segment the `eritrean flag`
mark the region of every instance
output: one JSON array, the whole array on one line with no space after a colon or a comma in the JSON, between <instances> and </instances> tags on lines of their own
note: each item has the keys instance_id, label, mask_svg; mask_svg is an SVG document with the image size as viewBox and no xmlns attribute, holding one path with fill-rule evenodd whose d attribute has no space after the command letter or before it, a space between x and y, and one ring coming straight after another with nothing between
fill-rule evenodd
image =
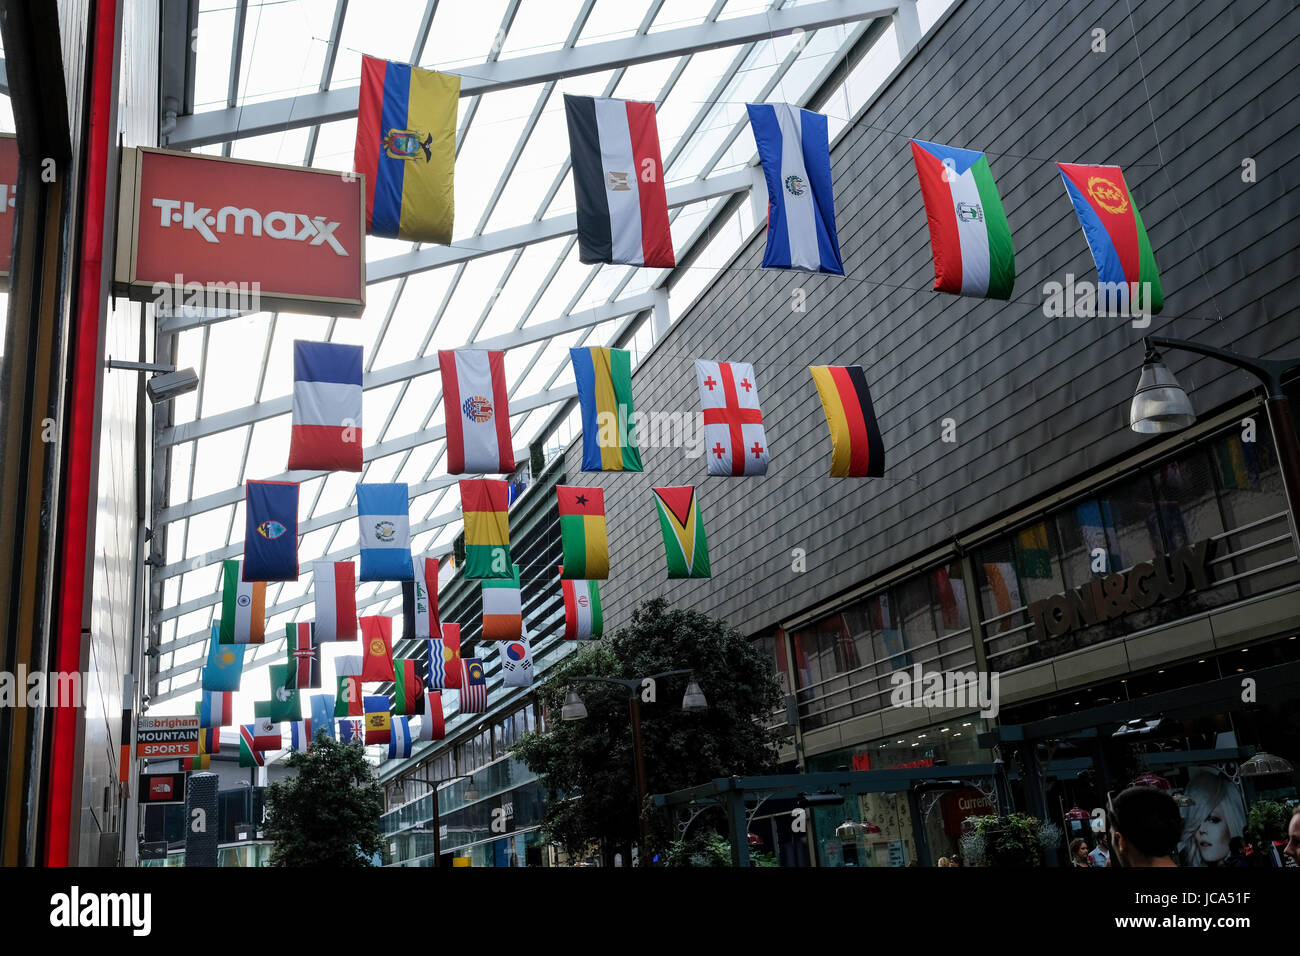
<instances>
[{"instance_id":1,"label":"eritrean flag","mask_svg":"<svg viewBox=\"0 0 1300 956\"><path fill-rule=\"evenodd\" d=\"M376 236L445 244L452 242L454 211L453 175L460 78L363 55L354 166L356 172L365 174L367 231Z\"/></svg>"},{"instance_id":2,"label":"eritrean flag","mask_svg":"<svg viewBox=\"0 0 1300 956\"><path fill-rule=\"evenodd\" d=\"M816 384L830 431L833 447L830 475L834 477L882 477L884 470L883 441L875 416L864 372L861 366L815 366L809 368Z\"/></svg>"},{"instance_id":3,"label":"eritrean flag","mask_svg":"<svg viewBox=\"0 0 1300 956\"><path fill-rule=\"evenodd\" d=\"M582 471L643 471L643 466L630 424L634 410L632 393L630 352L626 350L594 347L570 349L581 412L583 443Z\"/></svg>"},{"instance_id":4,"label":"eritrean flag","mask_svg":"<svg viewBox=\"0 0 1300 956\"><path fill-rule=\"evenodd\" d=\"M506 480L484 479L459 480L459 487L464 525L465 556L464 577L476 579L512 577L512 564L509 547L509 484Z\"/></svg>"},{"instance_id":5,"label":"eritrean flag","mask_svg":"<svg viewBox=\"0 0 1300 956\"><path fill-rule=\"evenodd\" d=\"M1007 300L1011 297L1015 276L1014 254L1009 226L984 153L912 139L911 148L928 220L935 272L934 290L955 294Z\"/></svg>"},{"instance_id":6,"label":"eritrean flag","mask_svg":"<svg viewBox=\"0 0 1300 956\"><path fill-rule=\"evenodd\" d=\"M1163 293L1151 245L1140 214L1118 166L1058 164L1066 188L1090 248L1098 271L1099 283L1113 291L1111 302L1116 309L1148 309L1153 314L1162 311ZM1099 301L1105 291L1099 288Z\"/></svg>"}]
</instances>

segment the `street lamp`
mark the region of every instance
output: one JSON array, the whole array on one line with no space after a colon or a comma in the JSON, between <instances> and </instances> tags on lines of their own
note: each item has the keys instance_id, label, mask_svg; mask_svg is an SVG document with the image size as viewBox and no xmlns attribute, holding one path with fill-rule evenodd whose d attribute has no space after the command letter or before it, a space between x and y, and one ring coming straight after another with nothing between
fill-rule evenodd
<instances>
[{"instance_id":1,"label":"street lamp","mask_svg":"<svg viewBox=\"0 0 1300 956\"><path fill-rule=\"evenodd\" d=\"M682 712L697 713L707 711L707 701L690 669L657 673L646 678L626 679L586 676L570 678L573 682L598 682L614 684L624 687L628 691L629 709L631 718L634 755L634 768L638 799L638 824L643 854L648 851L649 834L648 821L643 812L648 790L641 736L639 703L640 699L639 691L645 682L669 677L691 675L682 702ZM585 719L588 715L585 705L575 691L571 688L567 691L561 711L561 720L568 721Z\"/></svg>"}]
</instances>

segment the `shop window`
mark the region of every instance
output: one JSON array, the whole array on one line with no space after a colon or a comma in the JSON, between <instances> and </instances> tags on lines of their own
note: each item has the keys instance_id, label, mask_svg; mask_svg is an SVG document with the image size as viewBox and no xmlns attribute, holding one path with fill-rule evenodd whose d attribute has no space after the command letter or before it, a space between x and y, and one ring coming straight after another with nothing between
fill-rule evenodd
<instances>
[{"instance_id":1,"label":"shop window","mask_svg":"<svg viewBox=\"0 0 1300 956\"><path fill-rule=\"evenodd\" d=\"M1021 581L1016 568L1016 551L1011 539L1007 538L979 550L974 558L979 586L979 605L987 649L987 659L992 670L1005 670L1028 662L1030 658L1026 645L1031 641L1025 609L1027 601L1022 595ZM1039 579L1026 578L1026 590L1032 585L1028 583Z\"/></svg>"},{"instance_id":2,"label":"shop window","mask_svg":"<svg viewBox=\"0 0 1300 956\"><path fill-rule=\"evenodd\" d=\"M1269 571L1251 574L1249 570L1285 561L1294 555L1293 545L1288 538L1287 506L1271 432L1263 411L1252 416L1254 441L1243 440L1250 432L1244 422L1236 424L1210 444L1209 451L1211 473L1217 489L1222 522L1229 534L1216 546L1216 558L1254 548L1240 559L1215 565L1216 577L1243 574L1238 585L1243 596L1259 594L1300 580L1300 571L1294 563Z\"/></svg>"}]
</instances>

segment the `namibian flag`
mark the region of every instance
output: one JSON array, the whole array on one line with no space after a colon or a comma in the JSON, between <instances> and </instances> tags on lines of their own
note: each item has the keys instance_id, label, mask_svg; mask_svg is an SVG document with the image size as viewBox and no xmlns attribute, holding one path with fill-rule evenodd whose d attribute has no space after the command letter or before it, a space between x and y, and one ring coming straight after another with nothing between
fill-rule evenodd
<instances>
[{"instance_id":1,"label":"namibian flag","mask_svg":"<svg viewBox=\"0 0 1300 956\"><path fill-rule=\"evenodd\" d=\"M691 486L652 488L656 504L666 551L669 578L711 578L711 572L706 535L695 487Z\"/></svg>"},{"instance_id":2,"label":"namibian flag","mask_svg":"<svg viewBox=\"0 0 1300 956\"><path fill-rule=\"evenodd\" d=\"M449 474L497 473L508 474L515 470L503 350L460 349L438 351L438 358L445 410L445 429Z\"/></svg>"},{"instance_id":3,"label":"namibian flag","mask_svg":"<svg viewBox=\"0 0 1300 956\"><path fill-rule=\"evenodd\" d=\"M364 711L365 745L386 744L390 741L391 725L390 702L388 697L383 695L365 697Z\"/></svg>"},{"instance_id":4,"label":"namibian flag","mask_svg":"<svg viewBox=\"0 0 1300 956\"><path fill-rule=\"evenodd\" d=\"M576 203L580 263L609 263L666 268L675 266L654 103L565 94L564 98L571 151Z\"/></svg>"},{"instance_id":5,"label":"namibian flag","mask_svg":"<svg viewBox=\"0 0 1300 956\"><path fill-rule=\"evenodd\" d=\"M459 480L464 529L465 553L464 576L473 579L496 578L511 578L513 568L509 547L509 484L506 480L483 479Z\"/></svg>"},{"instance_id":6,"label":"namibian flag","mask_svg":"<svg viewBox=\"0 0 1300 956\"><path fill-rule=\"evenodd\" d=\"M519 566L512 566L512 579L486 579L482 583L483 624L480 640L516 640L522 635L522 620Z\"/></svg>"},{"instance_id":7,"label":"namibian flag","mask_svg":"<svg viewBox=\"0 0 1300 956\"><path fill-rule=\"evenodd\" d=\"M1102 287L1098 291L1099 301L1105 293L1112 309L1147 309L1154 314L1162 310L1163 293L1151 245L1140 214L1118 166L1102 166L1058 164L1066 188L1092 253Z\"/></svg>"},{"instance_id":8,"label":"namibian flag","mask_svg":"<svg viewBox=\"0 0 1300 956\"><path fill-rule=\"evenodd\" d=\"M984 153L914 140L910 142L927 216L935 270L934 290L956 294L1007 300L1011 297L1015 276L1014 254L1009 226Z\"/></svg>"},{"instance_id":9,"label":"namibian flag","mask_svg":"<svg viewBox=\"0 0 1300 956\"><path fill-rule=\"evenodd\" d=\"M289 470L361 471L363 466L362 415L363 348L352 345L297 340L293 342L294 360L291 440L288 463Z\"/></svg>"},{"instance_id":10,"label":"namibian flag","mask_svg":"<svg viewBox=\"0 0 1300 956\"><path fill-rule=\"evenodd\" d=\"M223 598L219 637L220 644L260 644L264 642L265 626L265 605L266 583L244 580L240 570L241 562L232 559L223 562Z\"/></svg>"},{"instance_id":11,"label":"namibian flag","mask_svg":"<svg viewBox=\"0 0 1300 956\"><path fill-rule=\"evenodd\" d=\"M378 236L446 244L452 241L454 210L453 178L460 77L363 56L354 165L355 171L365 175L367 232Z\"/></svg>"},{"instance_id":12,"label":"namibian flag","mask_svg":"<svg viewBox=\"0 0 1300 956\"><path fill-rule=\"evenodd\" d=\"M860 366L814 366L809 368L816 384L831 434L833 449L830 476L835 477L881 477L884 470L883 443L863 370Z\"/></svg>"},{"instance_id":13,"label":"namibian flag","mask_svg":"<svg viewBox=\"0 0 1300 956\"><path fill-rule=\"evenodd\" d=\"M394 686L395 713L401 715L419 715L423 713L424 680L419 672L417 659L396 658L394 662L395 679Z\"/></svg>"},{"instance_id":14,"label":"namibian flag","mask_svg":"<svg viewBox=\"0 0 1300 956\"><path fill-rule=\"evenodd\" d=\"M569 640L586 640L603 636L603 621L598 584L595 580L570 580L564 578L564 569L561 565L561 582L565 612L565 627L563 637Z\"/></svg>"},{"instance_id":15,"label":"namibian flag","mask_svg":"<svg viewBox=\"0 0 1300 956\"><path fill-rule=\"evenodd\" d=\"M633 413L630 354L627 350L594 347L570 349L581 412L583 443L582 471L643 471L642 463L637 445L629 424Z\"/></svg>"},{"instance_id":16,"label":"namibian flag","mask_svg":"<svg viewBox=\"0 0 1300 956\"><path fill-rule=\"evenodd\" d=\"M600 488L556 485L562 543L564 577L575 579L606 579L609 575L609 550L603 492Z\"/></svg>"},{"instance_id":17,"label":"namibian flag","mask_svg":"<svg viewBox=\"0 0 1300 956\"><path fill-rule=\"evenodd\" d=\"M296 482L257 481L249 480L246 484L246 526L243 571L243 579L250 582L273 581L296 581L299 575L297 527L298 523L299 486Z\"/></svg>"}]
</instances>

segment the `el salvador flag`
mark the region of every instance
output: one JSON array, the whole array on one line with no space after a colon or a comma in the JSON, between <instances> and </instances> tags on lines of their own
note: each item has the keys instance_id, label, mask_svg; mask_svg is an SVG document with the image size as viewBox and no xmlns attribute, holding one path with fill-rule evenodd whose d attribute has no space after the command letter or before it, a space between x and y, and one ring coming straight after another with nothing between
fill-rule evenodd
<instances>
[{"instance_id":1,"label":"el salvador flag","mask_svg":"<svg viewBox=\"0 0 1300 956\"><path fill-rule=\"evenodd\" d=\"M827 116L786 104L746 104L768 191L768 232L763 268L790 269L844 276L835 223Z\"/></svg>"}]
</instances>

